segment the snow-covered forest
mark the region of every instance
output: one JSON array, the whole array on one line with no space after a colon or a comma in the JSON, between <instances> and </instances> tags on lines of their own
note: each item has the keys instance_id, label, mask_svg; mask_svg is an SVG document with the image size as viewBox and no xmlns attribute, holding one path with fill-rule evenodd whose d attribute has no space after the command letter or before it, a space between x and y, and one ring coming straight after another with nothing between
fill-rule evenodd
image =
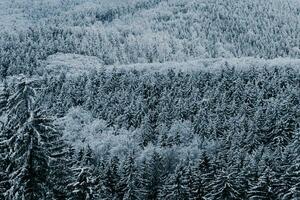
<instances>
[{"instance_id":1,"label":"snow-covered forest","mask_svg":"<svg viewBox=\"0 0 300 200\"><path fill-rule=\"evenodd\" d=\"M61 0L0 0L0 200L249 200L300 200L300 2L296 0Z\"/></svg>"}]
</instances>

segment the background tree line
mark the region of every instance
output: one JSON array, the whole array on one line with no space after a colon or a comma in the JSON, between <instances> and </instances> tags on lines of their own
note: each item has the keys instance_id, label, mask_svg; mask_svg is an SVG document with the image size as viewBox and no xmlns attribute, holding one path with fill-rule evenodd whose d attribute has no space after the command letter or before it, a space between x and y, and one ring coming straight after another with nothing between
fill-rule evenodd
<instances>
[{"instance_id":1,"label":"background tree line","mask_svg":"<svg viewBox=\"0 0 300 200\"><path fill-rule=\"evenodd\" d=\"M169 1L159 0L144 1L138 0L129 3L125 1L110 4L105 1L89 1L85 3L79 0L63 1L56 0L51 3L32 1L12 2L10 6L22 9L27 20L32 23L23 29L5 30L1 31L0 44L0 54L1 76L20 74L38 74L43 68L43 61L50 55L57 53L73 53L97 57L102 60L105 65L139 63L147 63L173 61L184 61L197 58L243 57L251 56L267 58L286 57L299 58L300 52L299 45L299 2L278 0L272 1L251 1L241 0L237 2L216 0L211 2L176 0Z\"/></svg>"}]
</instances>

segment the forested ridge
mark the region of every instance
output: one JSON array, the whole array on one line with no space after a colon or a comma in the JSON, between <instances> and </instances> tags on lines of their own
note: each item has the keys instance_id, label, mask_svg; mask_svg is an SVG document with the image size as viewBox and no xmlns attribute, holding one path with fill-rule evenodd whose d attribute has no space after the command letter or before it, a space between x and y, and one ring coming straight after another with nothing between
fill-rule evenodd
<instances>
[{"instance_id":1,"label":"forested ridge","mask_svg":"<svg viewBox=\"0 0 300 200\"><path fill-rule=\"evenodd\" d=\"M4 3L15 24L10 25L0 22L6 26L0 33L0 200L37 200L44 199L67 200L216 200L274 200L300 200L300 69L298 59L300 54L299 45L299 25L300 3L292 0L254 1L239 0L234 3L228 0L205 1L201 0L149 0L119 1L77 0L59 1L18 0ZM169 65L165 70L151 70L150 63L161 67ZM63 70L64 57L72 70ZM24 27L17 26L20 19L28 21ZM83 62L90 60L85 71ZM247 61L238 57L252 57ZM7 12L0 9L0 16Z\"/></svg>"},{"instance_id":2,"label":"forested ridge","mask_svg":"<svg viewBox=\"0 0 300 200\"><path fill-rule=\"evenodd\" d=\"M43 67L41 61L58 52L63 53L74 53L99 57L105 65L116 64L145 63L173 61L184 61L196 58L238 57L249 56L269 58L284 57L299 58L300 53L299 46L299 23L300 19L299 2L290 0L261 1L257 0L252 1L240 0L236 4L231 1L216 0L207 2L198 0L193 1L177 0L166 1L160 0L143 1L139 0L131 4L112 1L112 6L106 5L105 1L90 1L83 3L78 0L64 1L57 0L53 2L43 3L33 0L19 1L12 3L11 7L22 7L26 20L31 20L32 24L20 30L16 27L1 31L0 44L0 60L2 76L18 74L22 73L31 75L40 71Z\"/></svg>"}]
</instances>

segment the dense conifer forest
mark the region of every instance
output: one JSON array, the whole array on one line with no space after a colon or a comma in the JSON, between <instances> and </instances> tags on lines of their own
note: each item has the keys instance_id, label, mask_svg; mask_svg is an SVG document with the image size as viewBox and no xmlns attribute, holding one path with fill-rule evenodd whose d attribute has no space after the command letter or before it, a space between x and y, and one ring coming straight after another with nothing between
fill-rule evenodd
<instances>
[{"instance_id":1,"label":"dense conifer forest","mask_svg":"<svg viewBox=\"0 0 300 200\"><path fill-rule=\"evenodd\" d=\"M300 16L300 3L296 0L239 0L235 2L227 0L104 0L3 0L0 4L0 65L0 200L249 200L300 200Z\"/></svg>"}]
</instances>

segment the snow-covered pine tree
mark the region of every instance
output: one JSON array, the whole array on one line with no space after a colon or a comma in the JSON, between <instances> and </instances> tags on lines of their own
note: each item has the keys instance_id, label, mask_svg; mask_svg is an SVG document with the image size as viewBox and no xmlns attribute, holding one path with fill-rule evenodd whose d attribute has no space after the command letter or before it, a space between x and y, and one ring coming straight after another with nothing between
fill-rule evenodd
<instances>
[{"instance_id":1,"label":"snow-covered pine tree","mask_svg":"<svg viewBox=\"0 0 300 200\"><path fill-rule=\"evenodd\" d=\"M193 165L195 166L191 166L192 179L192 181L193 179L191 188L192 198L190 199L197 200L204 200L205 193L205 189L204 184L202 178L203 174L203 168L204 168L203 164L204 164L202 159L200 159Z\"/></svg>"},{"instance_id":2,"label":"snow-covered pine tree","mask_svg":"<svg viewBox=\"0 0 300 200\"><path fill-rule=\"evenodd\" d=\"M7 162L6 169L9 179L9 190L6 191L5 196L9 199L21 199L23 198L32 200L37 199L44 199L49 198L49 187L51 187L49 177L49 173L51 174L52 169L49 165L52 155L57 155L61 152L57 149L61 149L59 145L63 143L60 138L61 137L61 133L55 129L52 119L45 117L44 113L38 109L35 109L35 91L31 86L35 81L24 78L18 83L16 93L9 98L7 102L7 109L8 117L3 132L6 137L6 140L1 141L1 144L6 144Z\"/></svg>"},{"instance_id":3,"label":"snow-covered pine tree","mask_svg":"<svg viewBox=\"0 0 300 200\"><path fill-rule=\"evenodd\" d=\"M137 167L135 162L134 153L130 153L126 158L122 166L122 169L120 175L121 179L119 183L119 185L122 185L123 191L124 194L122 199L125 200L137 200L141 198L139 198L138 189L138 180Z\"/></svg>"},{"instance_id":4,"label":"snow-covered pine tree","mask_svg":"<svg viewBox=\"0 0 300 200\"><path fill-rule=\"evenodd\" d=\"M23 78L23 79L18 85L16 93L9 98L7 106L8 112L8 118L5 129L8 131L7 136L7 143L9 147L9 170L10 188L7 192L8 197L11 199L28 199L32 200L37 199L45 199L47 191L47 180L49 167L48 164L49 153L46 145L49 136L49 132L40 131L41 129L48 130L44 121L39 120L38 111L34 111L34 104L35 90L30 86L31 82Z\"/></svg>"},{"instance_id":5,"label":"snow-covered pine tree","mask_svg":"<svg viewBox=\"0 0 300 200\"><path fill-rule=\"evenodd\" d=\"M0 117L6 110L7 102L9 97L8 86L7 87L7 82L4 82L3 87L0 87Z\"/></svg>"},{"instance_id":6,"label":"snow-covered pine tree","mask_svg":"<svg viewBox=\"0 0 300 200\"><path fill-rule=\"evenodd\" d=\"M276 195L272 193L272 180L271 169L267 168L259 178L256 184L252 186L252 187L248 193L248 196L249 200L271 200L276 199L275 196Z\"/></svg>"},{"instance_id":7,"label":"snow-covered pine tree","mask_svg":"<svg viewBox=\"0 0 300 200\"><path fill-rule=\"evenodd\" d=\"M289 160L290 158L287 168L285 172L282 176L282 182L285 183L285 188L287 191L283 190L284 193L281 195L282 199L286 200L291 199L291 200L295 200L300 198L300 186L299 182L300 176L300 160L299 156L300 150L300 133L298 129L297 131L293 137L292 143L286 147L287 151L289 154Z\"/></svg>"},{"instance_id":8,"label":"snow-covered pine tree","mask_svg":"<svg viewBox=\"0 0 300 200\"><path fill-rule=\"evenodd\" d=\"M238 183L236 181L234 172L230 173L226 172L228 171L223 171L219 173L218 173L215 179L210 186L212 190L207 196L208 199L223 200L236 200L240 199L239 195L240 195L237 189L239 189L237 187Z\"/></svg>"},{"instance_id":9,"label":"snow-covered pine tree","mask_svg":"<svg viewBox=\"0 0 300 200\"><path fill-rule=\"evenodd\" d=\"M170 174L170 175L166 181L166 182L163 188L162 194L163 194L162 199L173 200L188 200L189 198L187 180L188 182L187 178L188 178L185 173L185 168L183 164L181 163L179 163L176 168L174 172L175 173Z\"/></svg>"},{"instance_id":10,"label":"snow-covered pine tree","mask_svg":"<svg viewBox=\"0 0 300 200\"><path fill-rule=\"evenodd\" d=\"M289 189L288 190L282 197L282 199L287 200L295 200L300 199L300 181L299 183L300 175L300 162L299 158L294 162L293 162L292 166L288 169L287 170L286 174L284 175L287 180Z\"/></svg>"},{"instance_id":11,"label":"snow-covered pine tree","mask_svg":"<svg viewBox=\"0 0 300 200\"><path fill-rule=\"evenodd\" d=\"M73 182L69 183L69 187L72 191L69 198L71 200L91 200L95 198L96 198L96 184L95 186L96 179L96 175L94 174L95 170L95 165L96 165L94 153L93 152L89 145L84 149L80 150L78 158L77 163L73 164L72 169L73 178Z\"/></svg>"},{"instance_id":12,"label":"snow-covered pine tree","mask_svg":"<svg viewBox=\"0 0 300 200\"><path fill-rule=\"evenodd\" d=\"M53 131L52 135L49 137L50 141L49 145L50 157L49 165L50 169L49 176L49 190L48 194L52 199L57 200L65 200L70 197L71 189L67 186L73 181L74 177L73 171L71 170L74 164L75 164L75 160L72 147L68 146L61 138L61 133L57 131Z\"/></svg>"},{"instance_id":13,"label":"snow-covered pine tree","mask_svg":"<svg viewBox=\"0 0 300 200\"><path fill-rule=\"evenodd\" d=\"M74 169L74 173L76 177L76 179L74 183L72 183L71 187L73 188L71 196L69 199L72 200L91 200L92 198L91 190L90 185L90 180L89 178L91 175L88 168L83 167L79 167L79 168Z\"/></svg>"},{"instance_id":14,"label":"snow-covered pine tree","mask_svg":"<svg viewBox=\"0 0 300 200\"><path fill-rule=\"evenodd\" d=\"M164 182L163 166L163 160L162 156L158 153L156 149L150 154L151 156L142 162L140 170L139 181L139 189L141 197L139 198L144 199L154 200L158 198L161 191L163 182Z\"/></svg>"},{"instance_id":15,"label":"snow-covered pine tree","mask_svg":"<svg viewBox=\"0 0 300 200\"><path fill-rule=\"evenodd\" d=\"M4 124L6 123L0 120L0 199L4 199L5 192L8 190L9 186L7 168L9 166L8 153L8 146L6 142L8 138L7 137L7 133L4 128ZM7 90L7 86L5 83L2 88L0 90L0 117L4 114L7 108L7 101L9 96Z\"/></svg>"},{"instance_id":16,"label":"snow-covered pine tree","mask_svg":"<svg viewBox=\"0 0 300 200\"><path fill-rule=\"evenodd\" d=\"M101 192L104 193L102 198L105 199L113 199L117 198L120 193L119 189L118 184L120 180L120 177L118 173L119 165L119 161L118 157L115 156L111 158L108 164L104 170Z\"/></svg>"},{"instance_id":17,"label":"snow-covered pine tree","mask_svg":"<svg viewBox=\"0 0 300 200\"><path fill-rule=\"evenodd\" d=\"M146 146L150 143L153 143L155 140L155 136L156 138L155 132L151 124L150 119L148 115L146 115L143 120L141 126L141 133L140 137L141 143L140 145L145 147Z\"/></svg>"}]
</instances>

